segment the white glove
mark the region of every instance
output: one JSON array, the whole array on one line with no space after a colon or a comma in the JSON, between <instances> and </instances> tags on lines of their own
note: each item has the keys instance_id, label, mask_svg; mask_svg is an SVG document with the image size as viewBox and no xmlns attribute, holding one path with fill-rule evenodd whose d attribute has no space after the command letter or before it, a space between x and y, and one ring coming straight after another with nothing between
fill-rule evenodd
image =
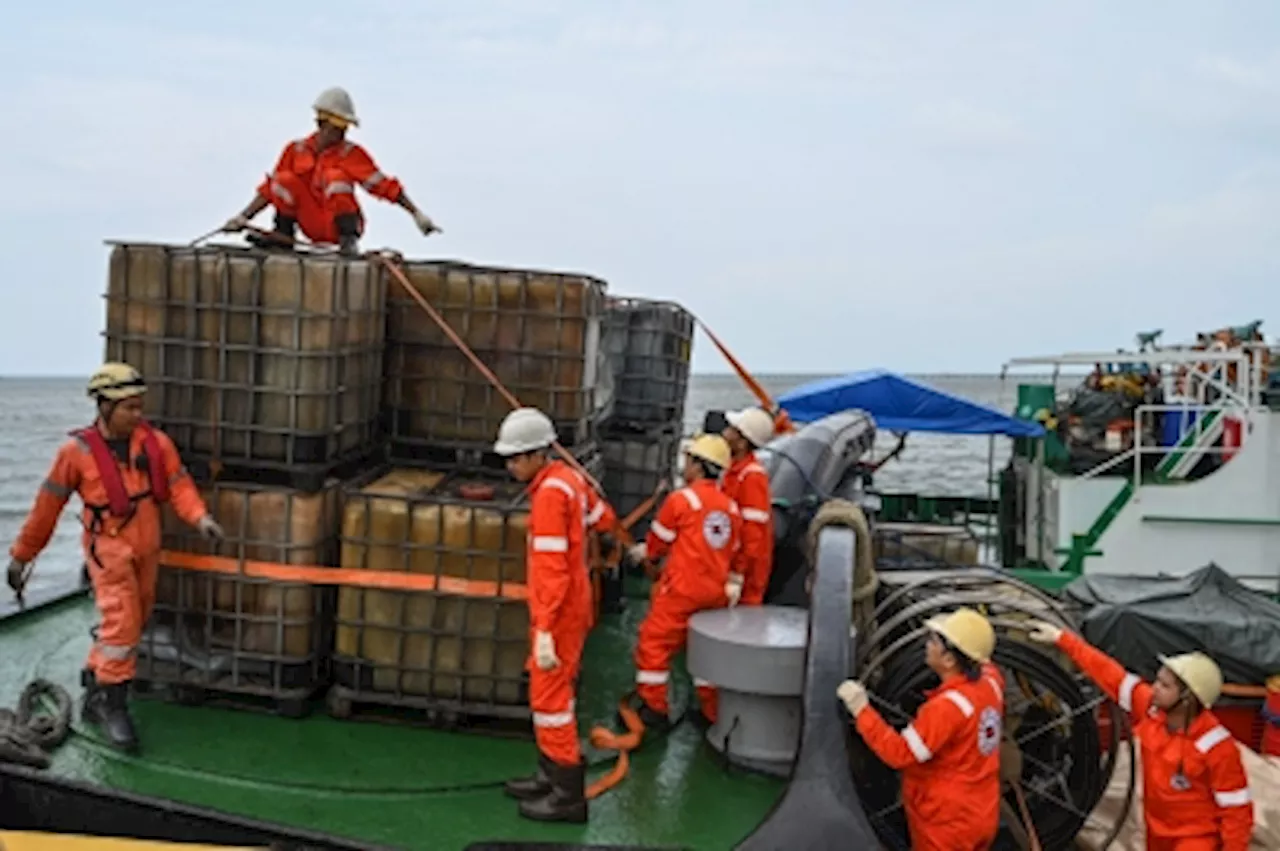
<instances>
[{"instance_id":1,"label":"white glove","mask_svg":"<svg viewBox=\"0 0 1280 851\"><path fill-rule=\"evenodd\" d=\"M540 670L547 671L559 666L559 660L556 655L553 637L549 632L537 631L535 635L534 648L535 662Z\"/></svg>"},{"instance_id":2,"label":"white glove","mask_svg":"<svg viewBox=\"0 0 1280 851\"><path fill-rule=\"evenodd\" d=\"M1034 642L1051 645L1056 645L1064 630L1052 624L1042 621L1031 621L1031 628L1028 637Z\"/></svg>"},{"instance_id":3,"label":"white glove","mask_svg":"<svg viewBox=\"0 0 1280 851\"><path fill-rule=\"evenodd\" d=\"M238 214L227 220L223 227L223 232L234 233L246 229L250 224L249 219L241 214Z\"/></svg>"},{"instance_id":4,"label":"white glove","mask_svg":"<svg viewBox=\"0 0 1280 851\"><path fill-rule=\"evenodd\" d=\"M434 232L441 232L440 230L428 216L420 210L413 212L413 217L418 227L424 236L429 235Z\"/></svg>"},{"instance_id":5,"label":"white glove","mask_svg":"<svg viewBox=\"0 0 1280 851\"><path fill-rule=\"evenodd\" d=\"M642 542L634 545L629 549L627 553L629 561L633 564L642 564L647 558L647 548L646 543Z\"/></svg>"},{"instance_id":6,"label":"white glove","mask_svg":"<svg viewBox=\"0 0 1280 851\"><path fill-rule=\"evenodd\" d=\"M737 605L740 599L744 581L744 577L740 574L734 573L730 573L724 588L724 592L729 601L729 607L733 607Z\"/></svg>"},{"instance_id":7,"label":"white glove","mask_svg":"<svg viewBox=\"0 0 1280 851\"><path fill-rule=\"evenodd\" d=\"M197 528L201 535L208 539L220 541L225 540L225 533L221 526L213 519L211 515L206 514L197 522Z\"/></svg>"},{"instance_id":8,"label":"white glove","mask_svg":"<svg viewBox=\"0 0 1280 851\"><path fill-rule=\"evenodd\" d=\"M869 705L869 699L865 687L859 682L855 680L846 680L837 688L837 695L846 706L851 715L857 717L861 711Z\"/></svg>"}]
</instances>

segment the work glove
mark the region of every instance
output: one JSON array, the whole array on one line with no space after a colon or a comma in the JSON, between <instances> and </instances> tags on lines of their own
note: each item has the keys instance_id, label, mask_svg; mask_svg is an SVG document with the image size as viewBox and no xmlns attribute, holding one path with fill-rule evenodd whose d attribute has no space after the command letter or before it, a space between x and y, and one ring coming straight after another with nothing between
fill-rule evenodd
<instances>
[{"instance_id":1,"label":"work glove","mask_svg":"<svg viewBox=\"0 0 1280 851\"><path fill-rule=\"evenodd\" d=\"M28 577L26 564L16 559L12 559L8 565L7 574L7 582L9 586L16 594L20 595L24 588Z\"/></svg>"},{"instance_id":2,"label":"work glove","mask_svg":"<svg viewBox=\"0 0 1280 851\"><path fill-rule=\"evenodd\" d=\"M627 557L630 564L637 565L643 564L647 559L647 548L646 543L642 542L634 545L627 551Z\"/></svg>"},{"instance_id":3,"label":"work glove","mask_svg":"<svg viewBox=\"0 0 1280 851\"><path fill-rule=\"evenodd\" d=\"M428 216L420 210L413 212L413 217L418 227L425 237L434 232L441 232L440 230Z\"/></svg>"},{"instance_id":4,"label":"work glove","mask_svg":"<svg viewBox=\"0 0 1280 851\"><path fill-rule=\"evenodd\" d=\"M837 688L837 695L845 705L851 715L855 717L870 704L867 692L863 684L855 680L846 680Z\"/></svg>"},{"instance_id":5,"label":"work glove","mask_svg":"<svg viewBox=\"0 0 1280 851\"><path fill-rule=\"evenodd\" d=\"M737 605L740 599L744 581L744 576L731 572L724 588L724 592L729 601L729 607L733 607Z\"/></svg>"},{"instance_id":6,"label":"work glove","mask_svg":"<svg viewBox=\"0 0 1280 851\"><path fill-rule=\"evenodd\" d=\"M241 214L238 214L227 220L222 229L224 232L233 233L241 231L249 227L250 223L249 219Z\"/></svg>"},{"instance_id":7,"label":"work glove","mask_svg":"<svg viewBox=\"0 0 1280 851\"><path fill-rule=\"evenodd\" d=\"M1047 622L1041 621L1031 621L1031 629L1028 636L1034 642L1050 645L1055 645L1064 632L1061 628Z\"/></svg>"},{"instance_id":8,"label":"work glove","mask_svg":"<svg viewBox=\"0 0 1280 851\"><path fill-rule=\"evenodd\" d=\"M197 522L197 528L200 534L207 539L212 540L221 541L225 540L225 533L221 526L213 519L211 515L206 514Z\"/></svg>"},{"instance_id":9,"label":"work glove","mask_svg":"<svg viewBox=\"0 0 1280 851\"><path fill-rule=\"evenodd\" d=\"M551 670L559 665L559 660L555 653L554 640L551 634L545 631L535 631L534 650L535 662L539 669L545 671Z\"/></svg>"}]
</instances>

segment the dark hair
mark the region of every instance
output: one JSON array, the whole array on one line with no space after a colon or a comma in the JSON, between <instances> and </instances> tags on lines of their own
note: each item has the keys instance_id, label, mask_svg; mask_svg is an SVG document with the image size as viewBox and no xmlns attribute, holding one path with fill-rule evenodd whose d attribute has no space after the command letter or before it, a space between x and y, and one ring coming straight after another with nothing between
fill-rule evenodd
<instances>
[{"instance_id":1,"label":"dark hair","mask_svg":"<svg viewBox=\"0 0 1280 851\"><path fill-rule=\"evenodd\" d=\"M714 480L719 478L723 471L719 466L700 458L693 458L696 464L701 473L705 478Z\"/></svg>"},{"instance_id":2,"label":"dark hair","mask_svg":"<svg viewBox=\"0 0 1280 851\"><path fill-rule=\"evenodd\" d=\"M944 636L939 633L933 633L941 643L944 651L950 653L956 660L961 673L970 681L977 681L981 675L981 664L958 649Z\"/></svg>"}]
</instances>

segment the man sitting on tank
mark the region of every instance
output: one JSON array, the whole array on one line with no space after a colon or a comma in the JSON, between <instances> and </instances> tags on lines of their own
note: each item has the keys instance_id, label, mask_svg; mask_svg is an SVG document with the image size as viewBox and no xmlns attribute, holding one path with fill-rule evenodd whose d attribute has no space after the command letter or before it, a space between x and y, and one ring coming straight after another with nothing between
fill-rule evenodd
<instances>
[{"instance_id":1,"label":"man sitting on tank","mask_svg":"<svg viewBox=\"0 0 1280 851\"><path fill-rule=\"evenodd\" d=\"M299 225L306 237L317 244L338 244L342 255L355 255L365 222L354 191L357 184L377 198L400 205L411 214L424 236L439 230L428 216L410 200L399 180L383 173L363 147L346 139L347 128L359 125L351 97L343 88L333 87L322 92L313 105L316 115L316 133L286 144L273 171L260 184L253 200L223 226L225 232L238 232L250 227L250 220L270 204L276 208L275 231L273 238L251 237L265 247L292 247Z\"/></svg>"},{"instance_id":2,"label":"man sitting on tank","mask_svg":"<svg viewBox=\"0 0 1280 851\"><path fill-rule=\"evenodd\" d=\"M741 516L735 503L718 487L721 477L732 461L728 443L719 434L696 437L684 454L683 475L686 486L667 496L650 526L645 542L633 546L627 556L634 563L642 563L652 576L653 563L665 558L665 564L657 577L649 611L640 626L635 658L636 692L641 703L638 714L646 730L664 731L670 728L668 693L671 658L686 645L689 619L700 610L728 607L740 597L744 577L733 572L733 562L741 542ZM694 680L704 716L714 724L716 710L714 689L710 684Z\"/></svg>"}]
</instances>

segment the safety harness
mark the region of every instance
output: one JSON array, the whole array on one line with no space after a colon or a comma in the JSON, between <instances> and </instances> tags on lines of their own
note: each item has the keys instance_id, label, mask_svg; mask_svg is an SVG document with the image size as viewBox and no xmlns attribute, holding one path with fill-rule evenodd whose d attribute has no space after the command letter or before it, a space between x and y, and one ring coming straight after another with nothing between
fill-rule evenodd
<instances>
[{"instance_id":1,"label":"safety harness","mask_svg":"<svg viewBox=\"0 0 1280 851\"><path fill-rule=\"evenodd\" d=\"M149 497L162 504L169 500L168 474L156 433L145 421L137 427L143 430L143 453L133 460L138 469L145 469L149 474L150 488L131 496L126 489L116 458L107 442L95 424L71 433L87 445L107 494L107 502L103 504L84 503L91 513L94 520L88 530L94 538L101 529L106 513L123 519L120 529L133 519L138 502Z\"/></svg>"}]
</instances>

